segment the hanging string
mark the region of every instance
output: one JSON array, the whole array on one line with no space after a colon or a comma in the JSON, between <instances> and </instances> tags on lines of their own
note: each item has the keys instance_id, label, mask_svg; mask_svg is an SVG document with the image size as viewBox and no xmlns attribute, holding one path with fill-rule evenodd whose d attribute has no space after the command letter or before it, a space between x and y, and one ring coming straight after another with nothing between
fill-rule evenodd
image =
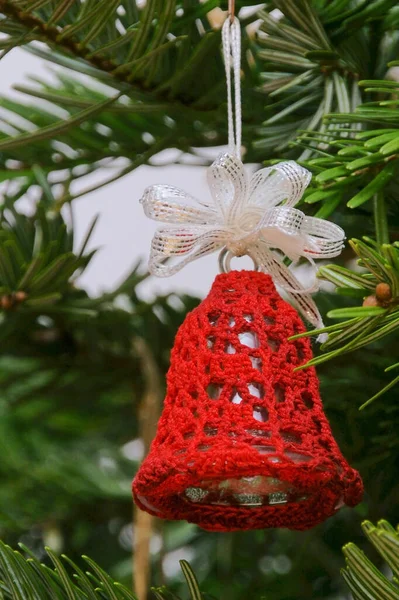
<instances>
[{"instance_id":1,"label":"hanging string","mask_svg":"<svg viewBox=\"0 0 399 600\"><path fill-rule=\"evenodd\" d=\"M305 288L281 259L286 256L295 263L303 256L310 262L314 273L316 269L314 259L332 258L340 253L344 245L345 233L339 226L315 217L308 217L295 207L309 183L312 174L293 161L285 162L257 171L248 182L241 159L241 146L242 126L240 69L241 63L241 39L240 22L234 15L234 0L229 0L229 14L222 27L222 38L227 90L228 124L228 153L222 153L210 168L208 174L212 197L211 204L198 201L198 206L192 206L193 197L174 187L160 184L147 188L141 201L147 216L163 223L171 223L172 227L162 226L153 237L149 267L151 273L160 276L169 276L197 258L219 249L221 270L229 271L231 257L247 254L254 262L254 268L269 274L298 304L303 315L318 328L323 328L321 316L310 294L319 288L315 283ZM167 258L176 259L166 263Z\"/></svg>"},{"instance_id":2,"label":"hanging string","mask_svg":"<svg viewBox=\"0 0 399 600\"><path fill-rule=\"evenodd\" d=\"M241 85L240 76L241 54L241 33L239 20L235 17L233 8L223 25L222 32L223 52L226 75L228 114L228 139L229 151L238 158L241 158L242 115L241 108ZM234 109L233 104L232 82L231 71L233 71L234 83Z\"/></svg>"}]
</instances>

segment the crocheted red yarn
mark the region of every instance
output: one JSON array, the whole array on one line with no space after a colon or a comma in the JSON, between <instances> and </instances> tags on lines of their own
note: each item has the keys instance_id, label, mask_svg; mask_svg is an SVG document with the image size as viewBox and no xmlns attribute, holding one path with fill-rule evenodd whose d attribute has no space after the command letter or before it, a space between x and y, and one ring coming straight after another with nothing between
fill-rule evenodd
<instances>
[{"instance_id":1,"label":"crocheted red yarn","mask_svg":"<svg viewBox=\"0 0 399 600\"><path fill-rule=\"evenodd\" d=\"M169 519L185 519L208 530L225 531L278 527L302 530L312 527L335 513L342 504L354 506L362 499L363 487L360 476L344 459L334 439L322 407L317 376L312 367L294 373L294 368L313 357L308 337L288 342L287 337L305 331L304 326L296 311L278 295L270 276L254 271L233 271L217 276L208 297L188 315L177 333L167 380L167 394L156 437L133 483L134 498L140 508L158 517Z\"/></svg>"}]
</instances>

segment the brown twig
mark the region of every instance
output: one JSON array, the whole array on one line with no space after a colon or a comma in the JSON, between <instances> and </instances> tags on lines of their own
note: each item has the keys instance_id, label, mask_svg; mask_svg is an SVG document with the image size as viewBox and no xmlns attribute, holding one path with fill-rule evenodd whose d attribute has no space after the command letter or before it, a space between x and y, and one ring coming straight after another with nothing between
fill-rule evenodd
<instances>
[{"instance_id":1,"label":"brown twig","mask_svg":"<svg viewBox=\"0 0 399 600\"><path fill-rule=\"evenodd\" d=\"M162 399L162 388L159 371L148 344L141 338L135 338L133 348L140 359L143 377L145 382L145 392L139 410L139 426L140 436L144 444L146 454L156 432L157 423L160 412ZM135 550L133 556L133 584L138 600L146 600L150 576L150 543L154 528L155 518L148 514L136 508L134 515Z\"/></svg>"},{"instance_id":2,"label":"brown twig","mask_svg":"<svg viewBox=\"0 0 399 600\"><path fill-rule=\"evenodd\" d=\"M229 0L228 7L228 11L230 18L231 22L234 22L235 16L235 0Z\"/></svg>"},{"instance_id":3,"label":"brown twig","mask_svg":"<svg viewBox=\"0 0 399 600\"><path fill-rule=\"evenodd\" d=\"M0 0L0 13L22 25L30 31L35 31L36 35L39 40L59 48L63 52L84 60L92 66L102 71L110 74L115 80L126 84L126 94L129 89L147 95L149 99L166 101L169 105L175 109L184 111L193 110L188 103L181 102L177 99L170 100L169 91L161 92L157 90L152 90L137 78L132 82L130 75L132 70L121 70L119 65L113 61L103 56L100 52L93 55L92 49L82 44L72 36L68 36L63 28L59 26L49 25L37 16L28 11L24 11L11 0ZM194 109L198 113L208 113L213 109L199 107Z\"/></svg>"}]
</instances>

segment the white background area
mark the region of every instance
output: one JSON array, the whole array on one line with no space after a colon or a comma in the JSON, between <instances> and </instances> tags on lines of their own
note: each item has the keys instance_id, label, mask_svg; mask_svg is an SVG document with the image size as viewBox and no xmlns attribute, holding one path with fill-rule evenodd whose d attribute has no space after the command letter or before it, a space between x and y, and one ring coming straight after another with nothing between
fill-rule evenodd
<instances>
[{"instance_id":1,"label":"white background area","mask_svg":"<svg viewBox=\"0 0 399 600\"><path fill-rule=\"evenodd\" d=\"M90 293L96 295L103 291L112 290L130 271L132 266L139 257L147 261L152 237L157 225L144 216L139 200L144 189L151 184L160 183L171 184L182 188L199 198L209 196L206 180L206 168L198 166L187 166L173 165L165 167L156 167L142 166L129 175L96 191L74 201L75 231L77 245L84 236L94 216L99 214L100 218L91 240L90 248L99 247L99 251L80 280L80 285ZM170 278L151 278L140 287L142 295L165 293L170 291L190 293L201 296L205 296L217 271L217 253L199 260L185 267L183 271ZM25 82L30 75L51 79L50 65L42 60L16 47L0 63L0 94L10 96L29 102L37 101L11 89L14 84Z\"/></svg>"},{"instance_id":2,"label":"white background area","mask_svg":"<svg viewBox=\"0 0 399 600\"><path fill-rule=\"evenodd\" d=\"M97 295L105 291L111 291L125 278L140 257L146 265L150 249L151 239L158 224L145 217L139 201L145 188L150 185L158 183L170 184L181 188L198 198L209 198L209 192L206 180L206 166L171 165L163 167L141 166L130 174L115 182L77 199L73 202L75 241L78 248L96 214L100 216L88 249L100 248L87 269L78 282L90 295ZM216 253L199 259L188 265L180 272L168 278L149 277L140 287L139 292L142 297L149 297L170 292L182 292L202 297L206 295L215 276L219 271ZM15 84L26 83L30 75L51 81L51 70L60 69L16 47L0 61L0 95L13 97L29 103L38 102L35 98L16 92L11 88ZM252 261L244 257L231 264L236 268L252 268ZM310 285L309 270L302 266L298 275L305 285ZM93 177L103 180L105 174L98 172L91 178L90 184L95 183ZM247 165L248 171L253 172L255 165ZM219 150L214 151L215 158Z\"/></svg>"}]
</instances>

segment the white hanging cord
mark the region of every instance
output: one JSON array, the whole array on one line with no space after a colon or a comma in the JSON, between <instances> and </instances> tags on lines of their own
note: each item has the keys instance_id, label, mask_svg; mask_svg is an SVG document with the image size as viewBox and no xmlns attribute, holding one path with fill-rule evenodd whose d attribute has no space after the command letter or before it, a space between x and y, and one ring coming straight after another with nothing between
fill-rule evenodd
<instances>
[{"instance_id":1,"label":"white hanging cord","mask_svg":"<svg viewBox=\"0 0 399 600\"><path fill-rule=\"evenodd\" d=\"M229 151L238 158L241 158L242 117L241 106L241 82L240 77L241 55L241 35L240 24L238 18L234 16L234 2L229 3L229 15L223 25L222 31L223 53L225 66L228 101L228 139ZM233 104L231 69L233 70L234 80L234 111Z\"/></svg>"},{"instance_id":2,"label":"white hanging cord","mask_svg":"<svg viewBox=\"0 0 399 600\"><path fill-rule=\"evenodd\" d=\"M160 276L172 275L194 260L215 251L221 251L219 258L221 271L229 271L232 257L246 254L252 258L255 269L271 275L276 284L281 286L292 298L308 321L318 328L324 327L320 314L310 294L318 289L316 283L306 289L285 264L281 257L288 256L294 263L302 257L308 259L315 273L314 259L332 258L340 253L344 245L345 233L339 226L315 217L308 217L296 207L309 183L312 174L291 160L258 170L248 182L241 159L241 142L242 130L240 65L241 61L241 39L240 22L234 15L234 0L229 0L229 12L222 28L223 54L225 66L227 91L229 152L221 154L209 169L208 178L212 196L212 203L197 201L184 191L169 185L155 185L147 188L141 202L148 217L171 225L164 225L157 231L152 241L149 269L152 274Z\"/></svg>"}]
</instances>

